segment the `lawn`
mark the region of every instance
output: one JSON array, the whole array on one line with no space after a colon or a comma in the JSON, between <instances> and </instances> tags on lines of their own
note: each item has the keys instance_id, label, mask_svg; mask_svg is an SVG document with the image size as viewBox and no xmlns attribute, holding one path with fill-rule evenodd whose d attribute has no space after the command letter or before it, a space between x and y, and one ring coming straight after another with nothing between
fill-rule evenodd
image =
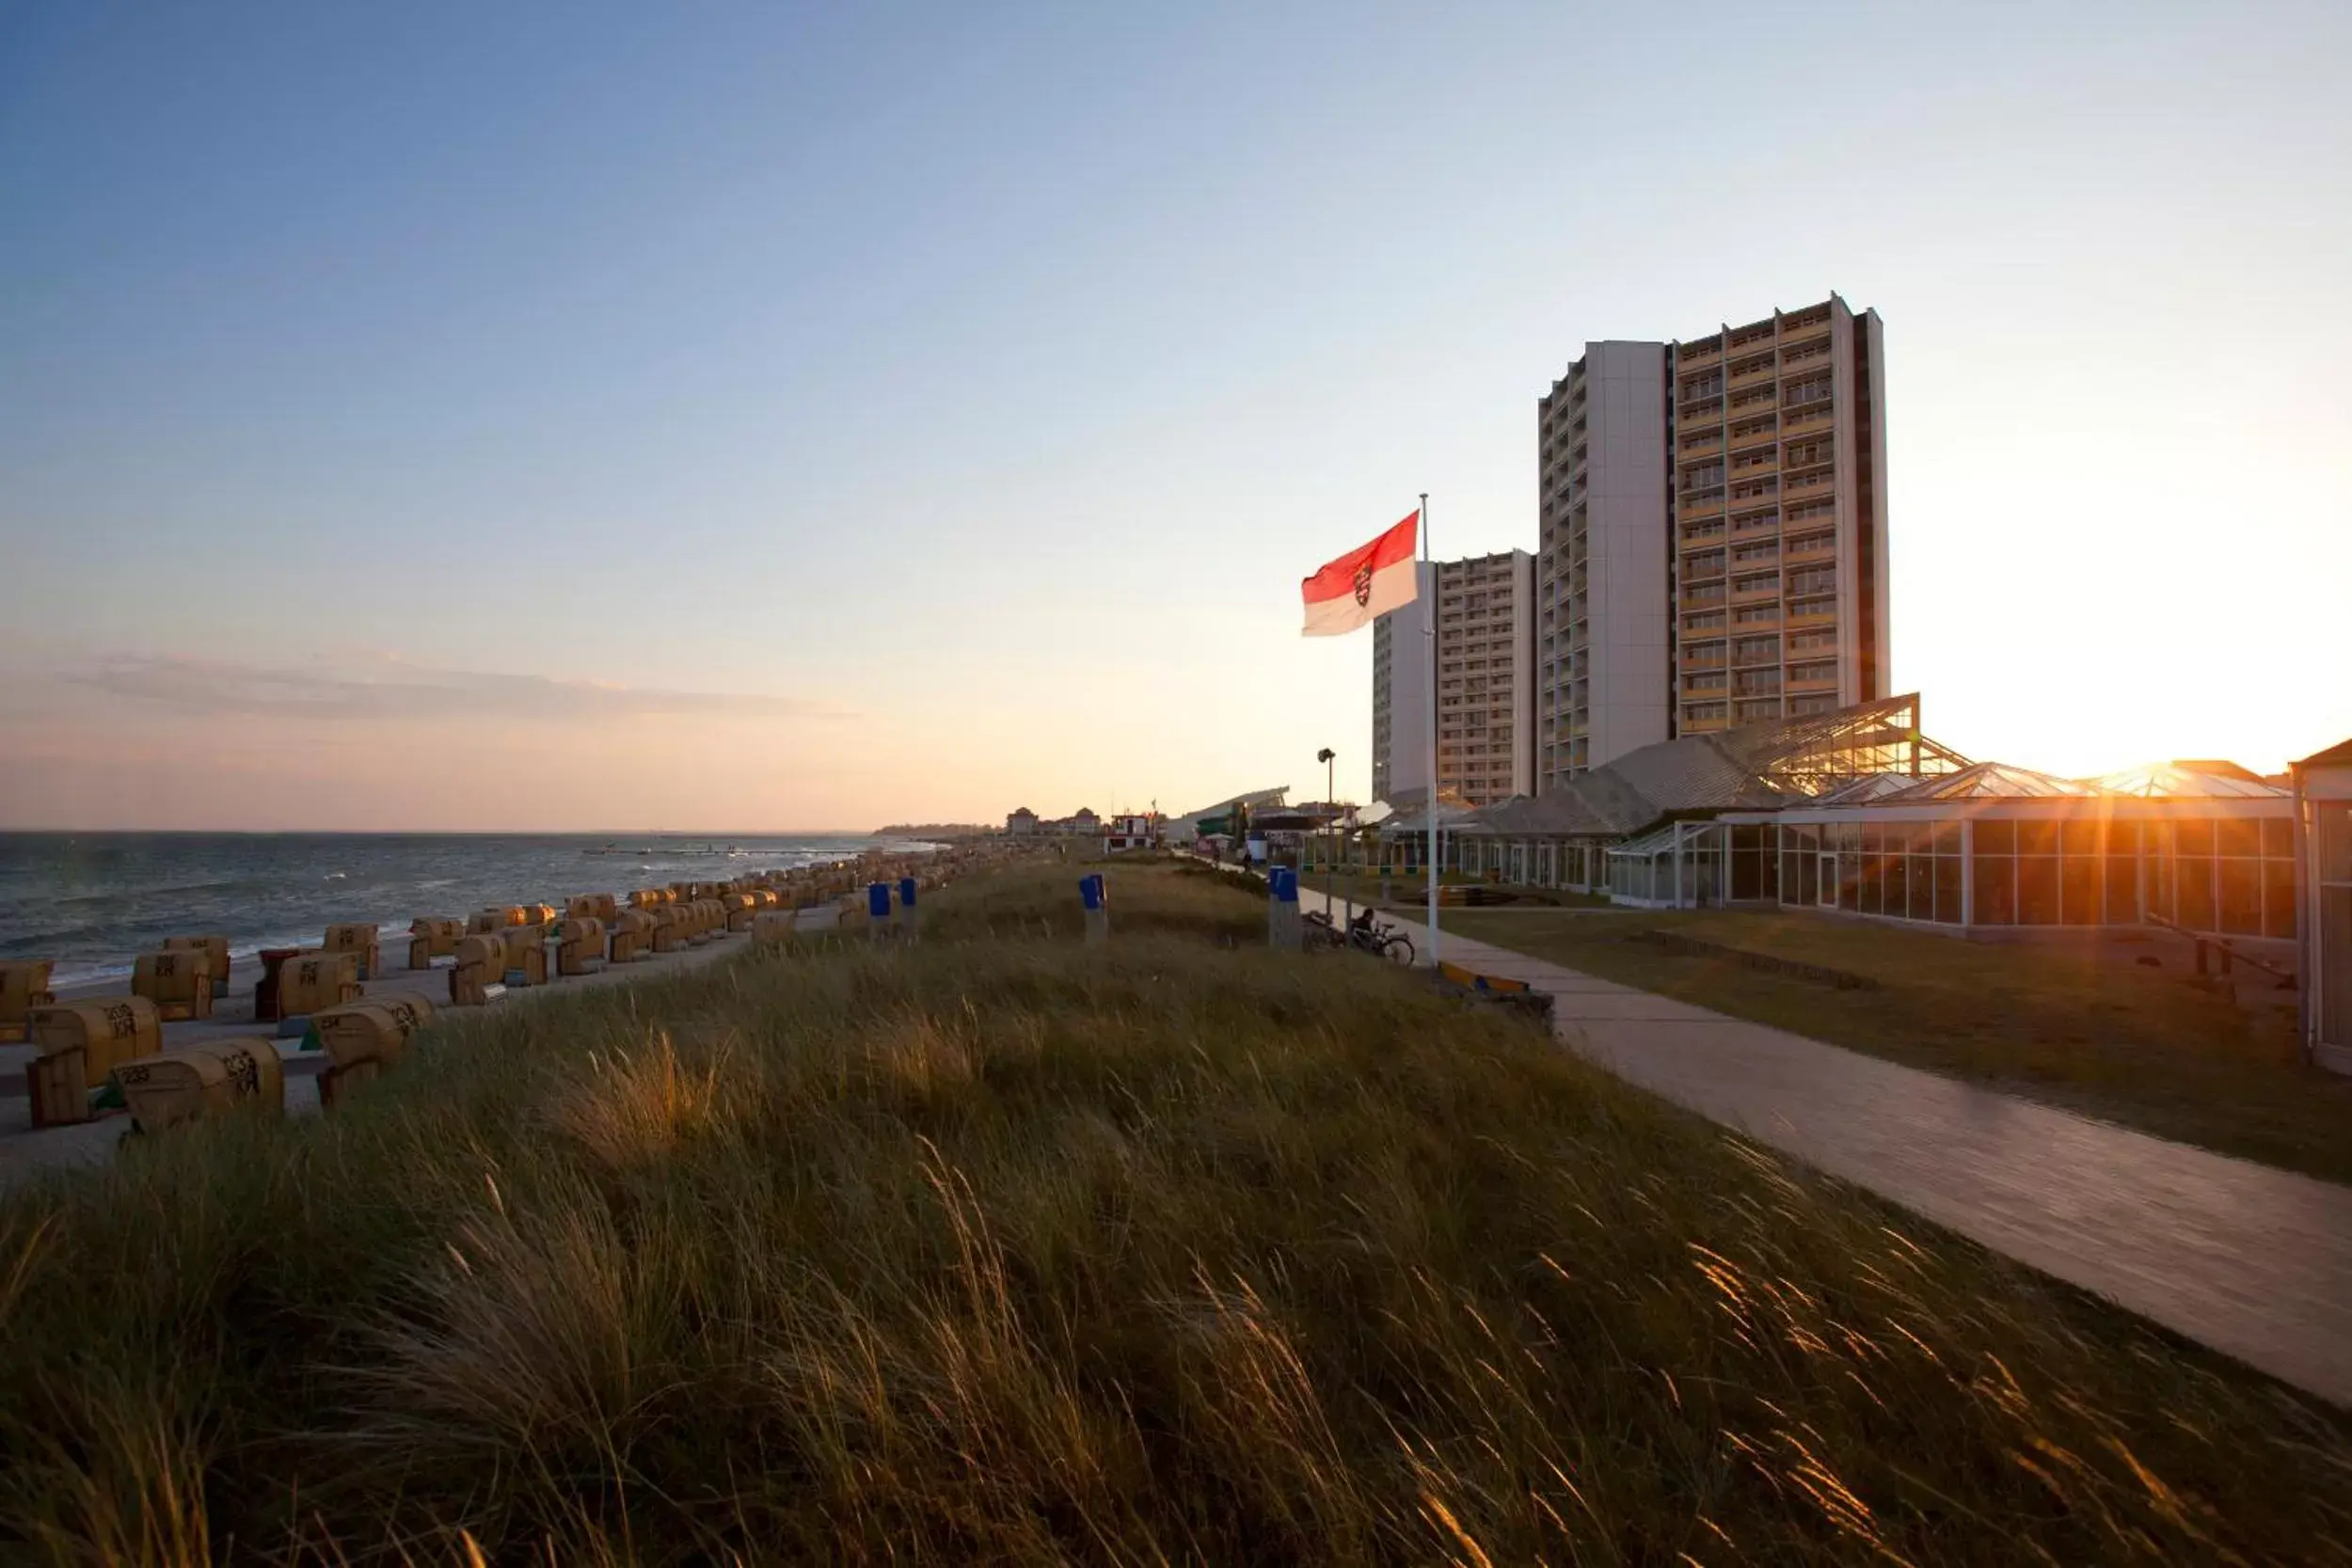
<instances>
[{"instance_id":1,"label":"lawn","mask_svg":"<svg viewBox=\"0 0 2352 1568\"><path fill-rule=\"evenodd\" d=\"M1023 867L945 889L914 950L845 940L745 953L699 973L446 1021L328 1120L231 1119L146 1141L112 1168L0 1197L0 1560L69 1563L488 1561L1899 1563L2352 1560L2346 1418L1728 1135L1584 1064L1534 1030L1436 996L1423 977L1339 954L1302 958L1239 939L1263 920L1257 899L1204 872L1111 864L1112 943L1079 942L1065 867Z\"/></svg>"},{"instance_id":2,"label":"lawn","mask_svg":"<svg viewBox=\"0 0 2352 1568\"><path fill-rule=\"evenodd\" d=\"M2015 1091L2175 1140L2336 1180L2352 1182L2352 1081L2308 1066L2297 1053L2290 1013L2248 1011L2175 972L2152 971L2052 948L1973 942L1873 924L1798 914L1720 911L1557 915L1449 911L1445 927L1474 939L1906 1064ZM1864 974L1879 982L1879 990L1838 990L1709 958L1678 956L1626 937L1640 928L1680 932L1704 941Z\"/></svg>"}]
</instances>

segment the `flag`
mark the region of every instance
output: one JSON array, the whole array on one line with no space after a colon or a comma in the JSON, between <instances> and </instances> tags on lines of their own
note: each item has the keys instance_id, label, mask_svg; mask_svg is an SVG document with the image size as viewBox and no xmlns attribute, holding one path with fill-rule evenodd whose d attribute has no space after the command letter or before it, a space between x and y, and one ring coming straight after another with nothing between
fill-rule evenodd
<instances>
[{"instance_id":1,"label":"flag","mask_svg":"<svg viewBox=\"0 0 2352 1568\"><path fill-rule=\"evenodd\" d=\"M1363 546L1327 563L1302 583L1305 617L1303 636L1343 635L1367 625L1375 617L1413 602L1417 596L1415 556L1420 515L1417 511Z\"/></svg>"}]
</instances>

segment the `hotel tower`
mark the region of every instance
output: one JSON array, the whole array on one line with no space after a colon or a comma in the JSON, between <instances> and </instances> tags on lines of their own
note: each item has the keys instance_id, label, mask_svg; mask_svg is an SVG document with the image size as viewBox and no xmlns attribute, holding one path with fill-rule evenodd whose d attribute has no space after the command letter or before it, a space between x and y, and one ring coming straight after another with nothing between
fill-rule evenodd
<instances>
[{"instance_id":1,"label":"hotel tower","mask_svg":"<svg viewBox=\"0 0 2352 1568\"><path fill-rule=\"evenodd\" d=\"M1542 790L1641 746L1679 736L1820 712L1886 695L1888 627L1883 327L1874 311L1856 313L1834 293L1827 301L1681 341L1593 341L1538 404L1539 531L1533 619L1536 787Z\"/></svg>"}]
</instances>

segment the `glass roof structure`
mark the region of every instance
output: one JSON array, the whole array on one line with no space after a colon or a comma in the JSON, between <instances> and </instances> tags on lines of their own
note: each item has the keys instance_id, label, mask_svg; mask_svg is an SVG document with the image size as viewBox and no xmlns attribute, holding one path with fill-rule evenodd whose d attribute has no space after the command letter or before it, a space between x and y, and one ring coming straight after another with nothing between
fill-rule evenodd
<instances>
[{"instance_id":1,"label":"glass roof structure","mask_svg":"<svg viewBox=\"0 0 2352 1568\"><path fill-rule=\"evenodd\" d=\"M1924 780L1899 790L1880 796L1876 803L1905 804L1931 801L1996 799L2038 799L2091 796L2099 792L2092 786L2010 765L1989 762L1970 765L1942 777Z\"/></svg>"},{"instance_id":2,"label":"glass roof structure","mask_svg":"<svg viewBox=\"0 0 2352 1568\"><path fill-rule=\"evenodd\" d=\"M2107 775L2090 782L2092 787L2101 792L2153 799L2198 798L2258 799L2277 797L2288 793L2233 765L2173 762L2153 764Z\"/></svg>"}]
</instances>

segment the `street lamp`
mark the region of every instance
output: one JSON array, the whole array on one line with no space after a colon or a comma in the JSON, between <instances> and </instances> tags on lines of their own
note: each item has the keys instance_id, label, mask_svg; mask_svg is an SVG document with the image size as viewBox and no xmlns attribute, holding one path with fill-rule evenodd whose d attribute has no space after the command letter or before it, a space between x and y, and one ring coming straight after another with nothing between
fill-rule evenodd
<instances>
[{"instance_id":1,"label":"street lamp","mask_svg":"<svg viewBox=\"0 0 2352 1568\"><path fill-rule=\"evenodd\" d=\"M1327 808L1334 809L1334 816L1327 821L1333 834L1333 842L1327 849L1327 918L1330 911L1329 906L1335 892L1334 872L1331 863L1331 857L1336 848L1337 830L1336 804L1333 781L1333 764L1336 753L1331 748L1326 747L1317 752L1317 759L1327 764Z\"/></svg>"}]
</instances>

